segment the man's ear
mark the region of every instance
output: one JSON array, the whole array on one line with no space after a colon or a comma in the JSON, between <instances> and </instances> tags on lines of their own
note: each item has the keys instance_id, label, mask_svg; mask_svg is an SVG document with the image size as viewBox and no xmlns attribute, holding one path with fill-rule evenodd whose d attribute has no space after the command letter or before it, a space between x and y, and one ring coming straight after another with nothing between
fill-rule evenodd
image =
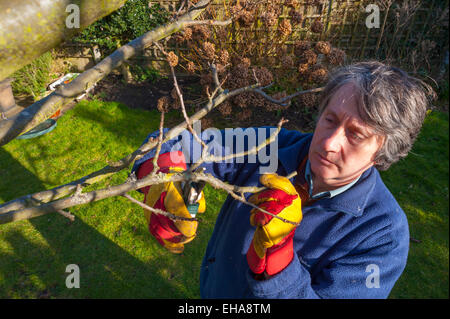
<instances>
[{"instance_id":1,"label":"man's ear","mask_svg":"<svg viewBox=\"0 0 450 319\"><path fill-rule=\"evenodd\" d=\"M378 146L377 150L374 154L373 156L372 165L375 166L377 165L377 161L376 163L375 158L378 153L383 146L385 142L386 138L384 135L376 135L376 140L378 144Z\"/></svg>"}]
</instances>

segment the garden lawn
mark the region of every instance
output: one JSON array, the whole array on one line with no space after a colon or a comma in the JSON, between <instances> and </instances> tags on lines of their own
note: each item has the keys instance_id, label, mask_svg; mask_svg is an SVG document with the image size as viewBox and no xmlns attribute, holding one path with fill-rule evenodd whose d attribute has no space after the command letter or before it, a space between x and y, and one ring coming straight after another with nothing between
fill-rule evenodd
<instances>
[{"instance_id":1,"label":"garden lawn","mask_svg":"<svg viewBox=\"0 0 450 319\"><path fill-rule=\"evenodd\" d=\"M183 254L174 255L166 251L149 235L141 209L120 196L69 209L77 217L73 223L59 214L50 214L29 220L0 225L0 298L198 298L200 265L220 207L226 197L225 193L206 186L207 213L199 216L200 220L197 239L187 245ZM115 161L137 149L150 131L157 130L159 123L159 112L130 109L122 104L85 100L58 120L58 125L52 132L34 139L13 141L0 149L0 203L31 193L54 187L82 177L105 166L109 162ZM448 114L432 113L428 117L423 131L411 154L382 175L387 185L407 213L412 237L422 242L412 242L407 267L392 293L392 298L448 298ZM66 289L66 267L71 264L79 265L80 272L80 289ZM121 183L127 178L128 169L98 184L102 187ZM181 121L178 115L168 113L168 120ZM133 197L142 200L143 194L132 192Z\"/></svg>"},{"instance_id":2,"label":"garden lawn","mask_svg":"<svg viewBox=\"0 0 450 319\"><path fill-rule=\"evenodd\" d=\"M448 113L434 111L428 115L419 137L409 155L404 159L395 164L387 171L381 173L382 178L405 212L407 216L412 239L407 264L404 272L391 293L391 298L448 298L449 276L449 138Z\"/></svg>"},{"instance_id":3,"label":"garden lawn","mask_svg":"<svg viewBox=\"0 0 450 319\"><path fill-rule=\"evenodd\" d=\"M174 255L161 248L149 234L141 208L122 197L111 198L94 203L68 209L77 217L73 223L58 214L51 214L24 221L0 225L0 298L199 298L199 275L201 260L214 225L215 218L226 195L207 186L205 193L208 204L207 214L199 216L200 222L197 238L187 246L183 255ZM117 103L108 103L94 100L90 102L84 101L58 120L57 126L52 132L37 138L26 140L15 140L0 149L0 203L31 193L51 188L77 179L127 155L139 147L147 135L159 127L159 113L132 109ZM80 289L66 289L66 267L71 264L79 265L80 272ZM121 183L127 178L128 169L98 184L104 187ZM142 200L144 195L132 191L132 196ZM179 117L169 113L168 120Z\"/></svg>"}]
</instances>

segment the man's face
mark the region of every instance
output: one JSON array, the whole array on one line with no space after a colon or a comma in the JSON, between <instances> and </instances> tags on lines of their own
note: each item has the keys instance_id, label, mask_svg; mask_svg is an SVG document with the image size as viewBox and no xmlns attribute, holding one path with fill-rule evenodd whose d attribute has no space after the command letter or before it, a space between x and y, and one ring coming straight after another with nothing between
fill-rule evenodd
<instances>
[{"instance_id":1,"label":"man's face","mask_svg":"<svg viewBox=\"0 0 450 319\"><path fill-rule=\"evenodd\" d=\"M362 120L358 114L357 107L357 101L354 95L354 88L353 84L345 84L331 98L328 105L323 112L316 126L309 152L309 157L311 168L313 175L314 189L315 193L322 191L335 189L349 183L374 164L374 155L382 145L384 138L374 134L373 130L366 124Z\"/></svg>"}]
</instances>

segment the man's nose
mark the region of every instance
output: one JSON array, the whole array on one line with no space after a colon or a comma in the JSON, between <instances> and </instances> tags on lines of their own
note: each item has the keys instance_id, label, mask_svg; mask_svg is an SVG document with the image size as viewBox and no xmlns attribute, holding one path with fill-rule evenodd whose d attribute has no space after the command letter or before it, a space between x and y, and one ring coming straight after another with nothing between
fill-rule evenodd
<instances>
[{"instance_id":1,"label":"man's nose","mask_svg":"<svg viewBox=\"0 0 450 319\"><path fill-rule=\"evenodd\" d=\"M323 143L323 147L326 152L338 152L340 151L342 146L343 140L345 137L345 133L343 127L339 127L329 132L329 135L324 138Z\"/></svg>"}]
</instances>

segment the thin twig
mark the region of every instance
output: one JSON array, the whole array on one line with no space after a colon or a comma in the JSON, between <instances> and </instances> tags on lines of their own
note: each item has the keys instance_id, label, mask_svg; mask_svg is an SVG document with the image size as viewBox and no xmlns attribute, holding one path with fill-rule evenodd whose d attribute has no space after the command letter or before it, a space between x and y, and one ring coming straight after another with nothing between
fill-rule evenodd
<instances>
[{"instance_id":1,"label":"thin twig","mask_svg":"<svg viewBox=\"0 0 450 319\"><path fill-rule=\"evenodd\" d=\"M321 88L316 88L312 89L299 91L291 95L290 95L278 100L273 98L266 93L260 88L257 88L253 90L254 92L259 94L261 95L268 100L273 103L278 104L282 106L288 106L289 104L285 102L290 100L299 95L309 93L316 93L321 91L325 88L323 87L319 87Z\"/></svg>"},{"instance_id":2,"label":"thin twig","mask_svg":"<svg viewBox=\"0 0 450 319\"><path fill-rule=\"evenodd\" d=\"M67 218L71 221L73 222L75 220L75 216L73 215L69 212L67 212L63 210L59 210L56 212L63 216Z\"/></svg>"},{"instance_id":3,"label":"thin twig","mask_svg":"<svg viewBox=\"0 0 450 319\"><path fill-rule=\"evenodd\" d=\"M159 130L159 134L157 147L156 152L153 159L153 169L151 173L151 174L155 174L158 171L159 167L157 163L158 163L158 160L162 145L163 138L163 134L164 116L164 110L162 110L161 113L160 123Z\"/></svg>"},{"instance_id":4,"label":"thin twig","mask_svg":"<svg viewBox=\"0 0 450 319\"><path fill-rule=\"evenodd\" d=\"M200 143L202 146L204 150L208 148L207 147L205 143L197 134L192 127L191 122L191 120L187 114L184 102L184 99L181 92L180 88L179 88L175 72L173 66L169 64L170 65L171 73L173 78L174 86L176 90L180 102L181 108L181 110L187 124L187 128L191 134L192 134L196 141ZM168 55L166 51L157 43L154 44L160 49L163 54ZM191 167L189 171L192 172L198 165L194 168ZM203 158L203 153L202 156Z\"/></svg>"},{"instance_id":5,"label":"thin twig","mask_svg":"<svg viewBox=\"0 0 450 319\"><path fill-rule=\"evenodd\" d=\"M137 200L126 193L121 195L126 198L132 202L140 206L145 209L149 210L153 213L159 214L167 217L172 220L193 221L199 221L195 218L190 218L178 216L175 215L163 210L154 208L149 206L144 203Z\"/></svg>"},{"instance_id":6,"label":"thin twig","mask_svg":"<svg viewBox=\"0 0 450 319\"><path fill-rule=\"evenodd\" d=\"M187 22L186 21L186 26L201 25L205 25L222 26L226 26L232 23L232 19L229 19L224 21L208 20L198 20L194 21L194 20Z\"/></svg>"}]
</instances>

